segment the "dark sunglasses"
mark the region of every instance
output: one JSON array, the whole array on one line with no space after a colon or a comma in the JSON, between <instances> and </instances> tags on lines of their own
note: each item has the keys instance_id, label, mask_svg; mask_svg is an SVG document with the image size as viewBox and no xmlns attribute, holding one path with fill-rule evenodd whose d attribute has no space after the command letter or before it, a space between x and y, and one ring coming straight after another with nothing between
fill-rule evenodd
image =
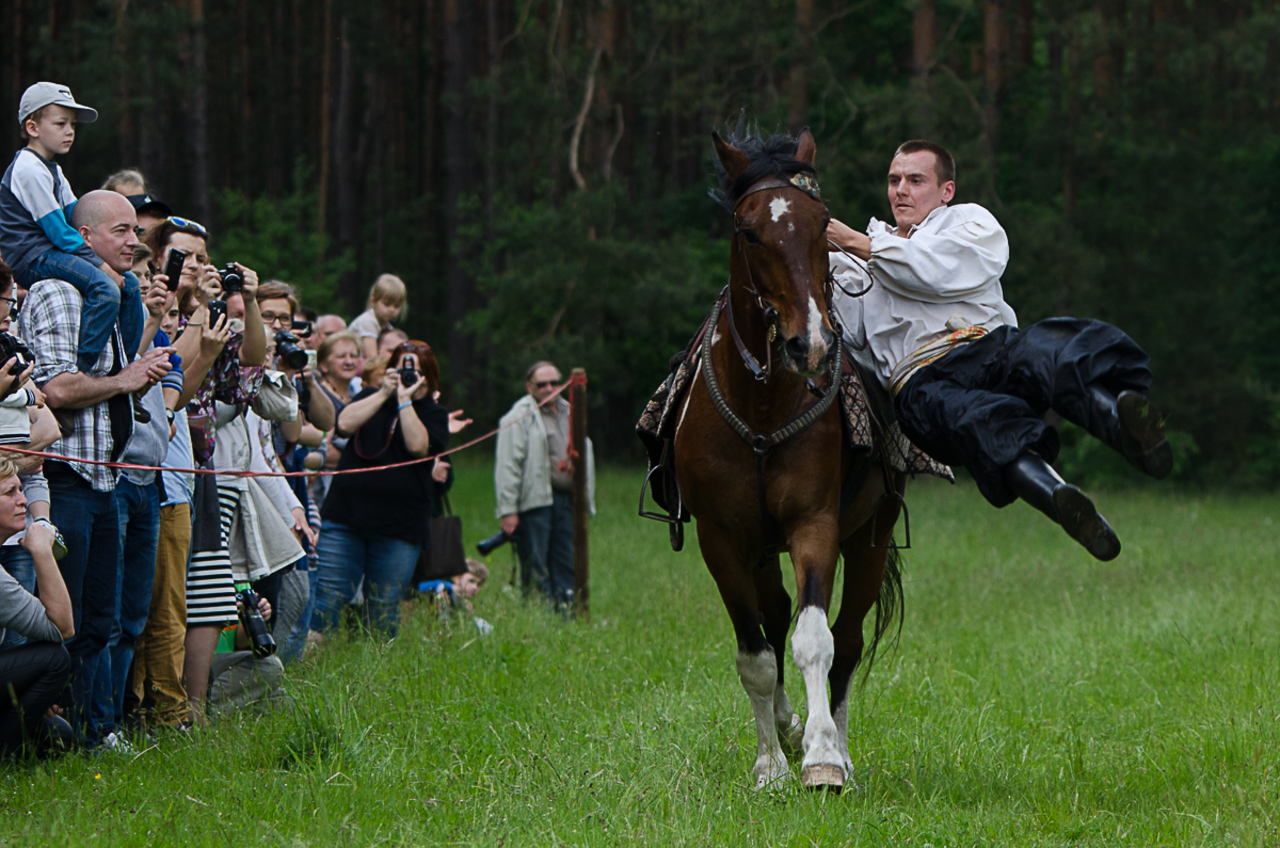
<instances>
[{"instance_id":1,"label":"dark sunglasses","mask_svg":"<svg viewBox=\"0 0 1280 848\"><path fill-rule=\"evenodd\" d=\"M552 380L545 381L541 381L532 383L538 389L543 389L557 385L558 381Z\"/></svg>"},{"instance_id":2,"label":"dark sunglasses","mask_svg":"<svg viewBox=\"0 0 1280 848\"><path fill-rule=\"evenodd\" d=\"M207 230L201 223L175 216L169 216L166 221L180 227L189 227L197 230L203 236L207 236Z\"/></svg>"}]
</instances>

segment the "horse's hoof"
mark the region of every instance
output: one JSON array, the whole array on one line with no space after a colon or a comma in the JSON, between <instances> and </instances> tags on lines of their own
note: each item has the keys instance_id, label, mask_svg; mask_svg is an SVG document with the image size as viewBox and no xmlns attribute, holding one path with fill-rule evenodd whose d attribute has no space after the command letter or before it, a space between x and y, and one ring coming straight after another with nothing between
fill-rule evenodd
<instances>
[{"instance_id":1,"label":"horse's hoof","mask_svg":"<svg viewBox=\"0 0 1280 848\"><path fill-rule=\"evenodd\" d=\"M813 791L826 791L836 793L840 793L845 782L845 773L839 766L822 764L805 767L802 772L801 781L804 788Z\"/></svg>"}]
</instances>

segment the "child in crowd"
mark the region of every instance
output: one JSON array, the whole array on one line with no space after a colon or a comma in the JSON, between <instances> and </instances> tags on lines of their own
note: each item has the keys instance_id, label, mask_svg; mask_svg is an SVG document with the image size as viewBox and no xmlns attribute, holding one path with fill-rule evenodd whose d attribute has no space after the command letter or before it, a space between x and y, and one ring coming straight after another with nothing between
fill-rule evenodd
<instances>
[{"instance_id":1,"label":"child in crowd","mask_svg":"<svg viewBox=\"0 0 1280 848\"><path fill-rule=\"evenodd\" d=\"M97 120L97 111L76 102L68 87L44 81L27 88L20 101L19 122L27 138L27 146L19 150L0 181L0 251L8 261L19 286L26 288L47 277L68 282L84 297L76 364L83 373L91 369L111 337L118 320L125 349L131 353L137 350L143 329L143 313L139 283L131 271L120 277L88 247L80 233L68 223L76 198L54 156L68 152L74 140L77 120L87 123Z\"/></svg>"},{"instance_id":2,"label":"child in crowd","mask_svg":"<svg viewBox=\"0 0 1280 848\"><path fill-rule=\"evenodd\" d=\"M391 327L391 320L402 320L407 309L407 291L404 282L399 278L390 274L382 274L376 280L370 291L367 310L352 321L347 330L360 336L362 357L371 358L378 353L378 343L380 334Z\"/></svg>"},{"instance_id":3,"label":"child in crowd","mask_svg":"<svg viewBox=\"0 0 1280 848\"><path fill-rule=\"evenodd\" d=\"M422 582L418 586L419 592L433 596L436 604L442 608L446 603L453 608L460 607L468 611L472 610L471 601L486 584L490 571L482 561L466 558L467 571L448 580L434 580Z\"/></svg>"}]
</instances>

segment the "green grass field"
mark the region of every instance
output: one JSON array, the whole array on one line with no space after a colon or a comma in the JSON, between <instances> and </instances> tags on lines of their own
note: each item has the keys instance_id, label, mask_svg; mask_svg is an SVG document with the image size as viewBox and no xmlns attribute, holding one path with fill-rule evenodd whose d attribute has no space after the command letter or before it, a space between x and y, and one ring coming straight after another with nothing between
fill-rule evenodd
<instances>
[{"instance_id":1,"label":"green grass field","mask_svg":"<svg viewBox=\"0 0 1280 848\"><path fill-rule=\"evenodd\" d=\"M850 708L852 782L840 796L806 794L796 786L756 793L750 770L755 751L750 709L734 671L732 631L692 540L683 554L670 553L664 527L634 517L639 472L607 469L600 474L600 513L592 523L592 616L589 624L567 622L502 590L511 569L507 548L493 556L494 577L475 610L496 629L484 638L466 617L445 622L419 607L391 646L356 637L331 641L320 655L291 669L294 711L221 724L188 739L167 737L135 758L74 756L52 763L0 767L0 844L9 845L567 845L1273 845L1277 844L1280 732L1280 609L1276 603L1277 497L1196 496L1149 490L1094 493L1126 545L1117 562L1096 564L1053 526L1021 504L997 512L970 486L924 482L909 489L914 547L906 558L906 620L899 645L884 655ZM465 521L468 545L495 530L489 468L464 464L452 502ZM799 675L788 667L792 703L804 703Z\"/></svg>"}]
</instances>

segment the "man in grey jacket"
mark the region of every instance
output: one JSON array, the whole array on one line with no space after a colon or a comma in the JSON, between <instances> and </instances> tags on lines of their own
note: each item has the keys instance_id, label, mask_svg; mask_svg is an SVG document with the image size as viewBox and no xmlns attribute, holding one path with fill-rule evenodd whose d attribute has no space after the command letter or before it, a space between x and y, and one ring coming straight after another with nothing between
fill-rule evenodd
<instances>
[{"instance_id":1,"label":"man in grey jacket","mask_svg":"<svg viewBox=\"0 0 1280 848\"><path fill-rule=\"evenodd\" d=\"M550 398L563 380L554 363L543 361L532 364L526 375L526 393L500 421L495 467L496 511L503 531L514 538L521 565L521 587L527 596L535 586L554 603L568 605L573 601L573 507L572 496L573 458L569 454L569 403L562 397ZM588 508L594 514L594 463L590 439L580 451L586 463Z\"/></svg>"}]
</instances>

